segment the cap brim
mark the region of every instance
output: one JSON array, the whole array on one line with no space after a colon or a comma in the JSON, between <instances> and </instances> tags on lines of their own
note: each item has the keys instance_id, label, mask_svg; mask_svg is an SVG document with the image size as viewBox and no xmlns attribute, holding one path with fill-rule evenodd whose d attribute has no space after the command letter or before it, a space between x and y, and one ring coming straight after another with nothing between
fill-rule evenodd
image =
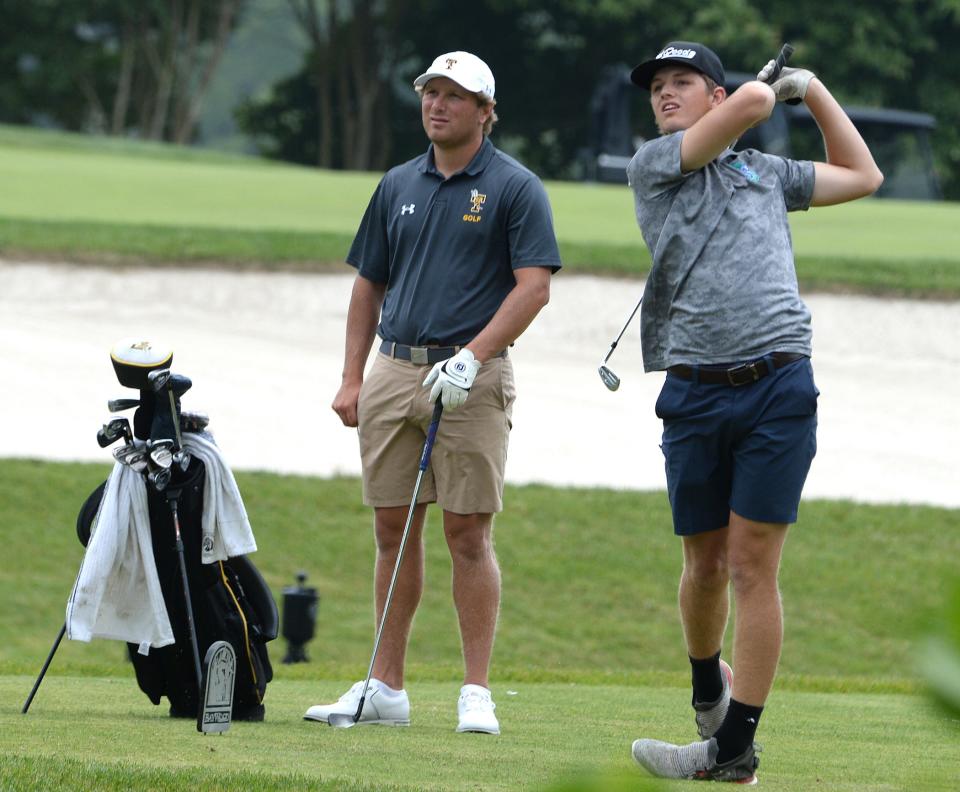
<instances>
[{"instance_id":1,"label":"cap brim","mask_svg":"<svg viewBox=\"0 0 960 792\"><path fill-rule=\"evenodd\" d=\"M700 73L704 73L701 70L691 64L689 60L676 58L662 58L660 59L652 59L642 63L634 68L631 72L630 78L633 83L647 90L650 90L650 85L655 74L659 69L669 64L676 64L688 67Z\"/></svg>"},{"instance_id":2,"label":"cap brim","mask_svg":"<svg viewBox=\"0 0 960 792\"><path fill-rule=\"evenodd\" d=\"M417 77L413 83L415 87L422 87L428 83L431 79L442 77L446 77L459 85L466 90L475 93L483 93L482 86L474 86L468 85L458 79L449 72L427 72Z\"/></svg>"}]
</instances>

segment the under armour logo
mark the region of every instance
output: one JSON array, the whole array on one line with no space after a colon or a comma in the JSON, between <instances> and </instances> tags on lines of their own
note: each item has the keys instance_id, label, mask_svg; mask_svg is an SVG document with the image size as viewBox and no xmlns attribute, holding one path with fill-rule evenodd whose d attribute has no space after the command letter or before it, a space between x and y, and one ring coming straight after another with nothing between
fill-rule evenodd
<instances>
[{"instance_id":1,"label":"under armour logo","mask_svg":"<svg viewBox=\"0 0 960 792\"><path fill-rule=\"evenodd\" d=\"M408 214L414 214L415 208L415 204L406 205L404 204L401 208L401 216Z\"/></svg>"}]
</instances>

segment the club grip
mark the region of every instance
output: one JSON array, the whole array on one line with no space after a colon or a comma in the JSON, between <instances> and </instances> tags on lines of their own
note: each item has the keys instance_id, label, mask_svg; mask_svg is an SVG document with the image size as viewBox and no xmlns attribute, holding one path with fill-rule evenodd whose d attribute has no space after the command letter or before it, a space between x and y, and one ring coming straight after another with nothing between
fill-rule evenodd
<instances>
[{"instance_id":1,"label":"club grip","mask_svg":"<svg viewBox=\"0 0 960 792\"><path fill-rule=\"evenodd\" d=\"M439 397L436 402L428 429L422 455L419 466L419 471L425 471L428 467L441 415L443 408L442 401Z\"/></svg>"},{"instance_id":2,"label":"club grip","mask_svg":"<svg viewBox=\"0 0 960 792\"><path fill-rule=\"evenodd\" d=\"M770 85L778 79L783 67L792 55L794 51L794 47L788 43L784 43L780 51L775 60L775 66L773 71L766 81Z\"/></svg>"},{"instance_id":3,"label":"club grip","mask_svg":"<svg viewBox=\"0 0 960 792\"><path fill-rule=\"evenodd\" d=\"M775 60L775 66L772 73L766 82L770 85L777 80L782 70L786 63L792 55L794 51L794 47L788 43L784 43L780 51ZM792 105L799 105L801 100L796 98L786 100L786 103Z\"/></svg>"}]
</instances>

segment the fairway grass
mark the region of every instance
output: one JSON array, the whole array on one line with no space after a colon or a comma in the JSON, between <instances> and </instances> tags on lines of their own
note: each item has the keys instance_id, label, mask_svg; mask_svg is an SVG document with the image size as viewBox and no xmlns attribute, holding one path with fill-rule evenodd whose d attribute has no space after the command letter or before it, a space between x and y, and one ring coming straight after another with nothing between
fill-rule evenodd
<instances>
[{"instance_id":1,"label":"fairway grass","mask_svg":"<svg viewBox=\"0 0 960 792\"><path fill-rule=\"evenodd\" d=\"M381 174L322 170L192 149L0 126L0 170L4 175L4 190L0 191L0 255L114 263L173 262L273 268L321 268L342 263L365 208ZM868 199L845 205L790 214L799 279L805 288L960 299L960 205L943 202L907 202ZM567 272L645 276L651 260L635 223L632 194L626 186L565 182L547 182L562 257Z\"/></svg>"},{"instance_id":2,"label":"fairway grass","mask_svg":"<svg viewBox=\"0 0 960 792\"><path fill-rule=\"evenodd\" d=\"M687 743L696 736L687 689L667 686L566 685L507 682L493 686L503 731L500 737L455 733L457 682L410 682L411 728L361 727L342 731L301 719L309 704L336 698L353 680L277 681L268 688L265 723L234 723L224 736L200 736L193 721L168 719L164 706L154 707L137 689L131 673L125 678L53 677L45 681L28 714L19 712L33 679L26 676L0 676L0 789L127 789L474 790L545 790L573 779L628 779L637 788L686 789L688 784L643 785L645 775L632 764L629 744L640 735ZM929 708L921 697L892 694L827 694L774 691L763 719L760 777L763 789L802 792L814 789L857 792L896 790L955 790L960 778L959 726Z\"/></svg>"}]
</instances>

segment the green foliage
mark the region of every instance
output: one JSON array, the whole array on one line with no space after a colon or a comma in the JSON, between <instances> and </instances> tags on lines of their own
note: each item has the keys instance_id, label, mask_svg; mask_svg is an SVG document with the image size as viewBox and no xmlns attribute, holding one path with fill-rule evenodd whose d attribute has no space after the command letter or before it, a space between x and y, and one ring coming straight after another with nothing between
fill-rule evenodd
<instances>
[{"instance_id":1,"label":"green foliage","mask_svg":"<svg viewBox=\"0 0 960 792\"><path fill-rule=\"evenodd\" d=\"M955 584L938 631L930 636L924 645L921 663L933 696L945 710L956 718L960 718L960 585Z\"/></svg>"}]
</instances>

